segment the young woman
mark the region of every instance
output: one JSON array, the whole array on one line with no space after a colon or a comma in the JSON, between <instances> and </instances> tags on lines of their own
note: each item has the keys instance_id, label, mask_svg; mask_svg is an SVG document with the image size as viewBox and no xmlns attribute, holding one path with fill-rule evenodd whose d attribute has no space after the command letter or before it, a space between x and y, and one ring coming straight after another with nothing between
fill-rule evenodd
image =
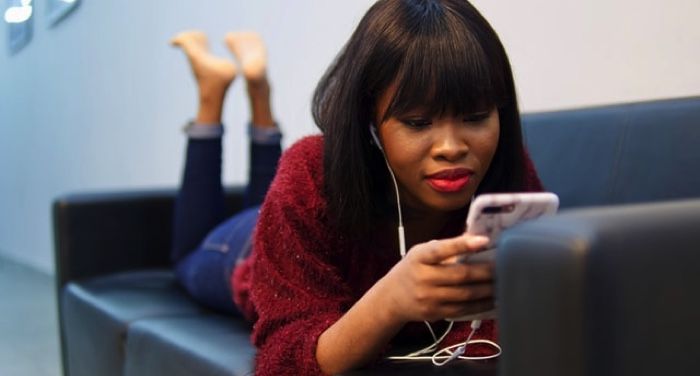
<instances>
[{"instance_id":1,"label":"young woman","mask_svg":"<svg viewBox=\"0 0 700 376\"><path fill-rule=\"evenodd\" d=\"M259 214L242 214L251 229L256 222L251 254L224 257L236 308L254 323L252 339L257 347L256 373L266 375L332 374L363 366L381 357L391 345L424 347L433 341L424 321L432 322L434 331L445 331L445 319L488 309L493 305L492 265L455 263L455 257L482 250L488 239L463 234L465 217L472 197L484 192L535 191L543 189L522 146L519 115L510 64L498 37L478 11L465 0L380 0L369 10L316 89L313 104L314 117L323 135L301 139L284 154ZM468 322L457 323L442 343L447 346L464 341L472 331ZM235 226L223 224L208 237L228 240L219 245L235 249ZM494 323L487 320L473 338L496 339ZM397 228L403 223L407 253L403 258ZM200 247L184 260L197 258L209 242L205 239ZM178 270L193 270L195 262Z\"/></svg>"}]
</instances>

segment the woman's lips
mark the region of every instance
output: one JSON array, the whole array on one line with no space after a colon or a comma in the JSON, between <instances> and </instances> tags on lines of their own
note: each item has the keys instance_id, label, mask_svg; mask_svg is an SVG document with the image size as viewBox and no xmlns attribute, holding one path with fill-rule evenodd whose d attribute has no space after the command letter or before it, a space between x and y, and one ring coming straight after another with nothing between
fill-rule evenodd
<instances>
[{"instance_id":1,"label":"woman's lips","mask_svg":"<svg viewBox=\"0 0 700 376\"><path fill-rule=\"evenodd\" d=\"M437 191L449 193L461 191L468 183L473 173L471 170L459 168L459 169L444 170L427 176L427 181L430 186Z\"/></svg>"}]
</instances>

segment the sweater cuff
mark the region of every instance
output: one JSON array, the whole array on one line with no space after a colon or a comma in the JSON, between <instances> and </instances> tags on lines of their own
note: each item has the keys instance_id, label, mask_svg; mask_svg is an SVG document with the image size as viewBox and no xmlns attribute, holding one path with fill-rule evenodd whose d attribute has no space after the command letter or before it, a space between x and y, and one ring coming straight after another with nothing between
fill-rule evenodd
<instances>
[{"instance_id":1,"label":"sweater cuff","mask_svg":"<svg viewBox=\"0 0 700 376\"><path fill-rule=\"evenodd\" d=\"M223 124L216 123L208 124L198 123L194 121L189 121L183 129L184 133L191 139L212 139L221 138L224 132Z\"/></svg>"}]
</instances>

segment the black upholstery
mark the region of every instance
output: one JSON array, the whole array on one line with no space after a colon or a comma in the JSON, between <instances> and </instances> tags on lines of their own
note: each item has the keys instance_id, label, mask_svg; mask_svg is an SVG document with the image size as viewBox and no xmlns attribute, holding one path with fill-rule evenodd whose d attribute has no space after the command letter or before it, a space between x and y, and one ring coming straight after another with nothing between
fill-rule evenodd
<instances>
[{"instance_id":1,"label":"black upholstery","mask_svg":"<svg viewBox=\"0 0 700 376\"><path fill-rule=\"evenodd\" d=\"M645 202L698 197L700 190L700 151L700 97L592 108L523 115L523 132L532 158L547 189L557 193L560 197L562 208L597 205Z\"/></svg>"},{"instance_id":2,"label":"black upholstery","mask_svg":"<svg viewBox=\"0 0 700 376\"><path fill-rule=\"evenodd\" d=\"M700 306L700 199L580 210L522 225L506 233L502 239L497 257L498 290L500 315L501 342L505 350L500 363L504 375L568 375L572 376L595 375L676 375L695 374L700 367L699 325Z\"/></svg>"},{"instance_id":3,"label":"black upholstery","mask_svg":"<svg viewBox=\"0 0 700 376\"><path fill-rule=\"evenodd\" d=\"M546 188L559 194L561 207L568 207L611 204L613 199L611 193L615 178L615 160L618 158L626 115L617 108L598 109L532 114L523 116L523 132L528 149L539 174Z\"/></svg>"},{"instance_id":4,"label":"black upholstery","mask_svg":"<svg viewBox=\"0 0 700 376\"><path fill-rule=\"evenodd\" d=\"M122 375L127 331L130 324L141 319L156 316L180 315L184 312L203 312L204 308L195 305L177 285L169 268L169 257L172 208L176 190L154 190L152 191L80 194L72 194L57 199L53 206L56 275L63 369L65 375ZM232 213L242 207L242 187L232 187L227 192L228 211ZM240 334L247 339L250 333L245 331ZM150 307L139 306L145 302L151 302ZM93 352L96 356L85 356Z\"/></svg>"},{"instance_id":5,"label":"black upholstery","mask_svg":"<svg viewBox=\"0 0 700 376\"><path fill-rule=\"evenodd\" d=\"M64 344L70 350L66 353L71 375L123 375L126 348L125 343L130 325L137 320L152 317L190 316L200 314L203 310L187 298L184 292L177 288L171 272L163 271L135 271L106 276L78 283L69 283L63 291L60 304L63 308L62 326L71 329L66 331Z\"/></svg>"},{"instance_id":6,"label":"black upholstery","mask_svg":"<svg viewBox=\"0 0 700 376\"><path fill-rule=\"evenodd\" d=\"M137 268L169 267L172 209L176 190L163 190L105 193L71 194L58 198L53 205L53 219L57 286L60 290L67 281L87 278ZM242 187L234 187L227 190L227 204L229 214L242 209Z\"/></svg>"},{"instance_id":7,"label":"black upholstery","mask_svg":"<svg viewBox=\"0 0 700 376\"><path fill-rule=\"evenodd\" d=\"M620 156L617 169L618 174L613 194L616 203L632 203L696 197L700 196L700 97L683 101L672 101L654 102L643 105L631 106L629 125L623 151Z\"/></svg>"},{"instance_id":8,"label":"black upholstery","mask_svg":"<svg viewBox=\"0 0 700 376\"><path fill-rule=\"evenodd\" d=\"M459 362L441 370L425 363L382 363L372 368L347 374L436 374L494 375L499 366L501 375L658 375L665 369L680 375L699 368L696 360L699 347L687 339L699 338L691 320L700 316L695 292L700 284L700 252L698 201L652 204L639 203L700 197L700 98L681 99L524 115L523 128L529 151L546 187L560 195L564 210L592 205L507 231L498 253L498 300L500 308L500 329L504 355L498 363ZM244 375L252 371L254 349L249 342L249 325L239 318L220 316L192 302L174 281L168 258L174 190L69 195L57 199L53 207L56 270L64 372L69 376L118 375ZM230 189L228 197L231 213L241 208L241 187ZM627 203L628 207L612 206Z\"/></svg>"},{"instance_id":9,"label":"black upholstery","mask_svg":"<svg viewBox=\"0 0 700 376\"><path fill-rule=\"evenodd\" d=\"M240 376L252 374L254 349L249 339L250 325L242 320L233 320L229 317L208 314L193 316L185 315L142 319L130 326L127 337L125 376L143 376L160 375L177 376L200 375L225 376Z\"/></svg>"}]
</instances>

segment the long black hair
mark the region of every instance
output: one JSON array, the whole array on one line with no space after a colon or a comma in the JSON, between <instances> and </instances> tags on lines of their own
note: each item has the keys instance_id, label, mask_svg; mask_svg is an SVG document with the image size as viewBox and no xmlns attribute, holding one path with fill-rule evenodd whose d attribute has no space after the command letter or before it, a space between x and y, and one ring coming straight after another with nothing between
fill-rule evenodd
<instances>
[{"instance_id":1,"label":"long black hair","mask_svg":"<svg viewBox=\"0 0 700 376\"><path fill-rule=\"evenodd\" d=\"M386 198L390 188L382 155L370 142L369 126L375 120L378 99L390 85L395 84L397 89L383 118L400 115L416 108L426 109L432 115L447 113L464 114L498 108L500 122L499 144L489 169L478 189L478 193L519 190L524 183L523 150L519 113L511 68L505 51L496 33L479 12L467 0L379 0L369 9L348 41L319 83L313 96L312 111L316 123L324 135L324 181L331 217L341 229L349 234L363 235L377 222L391 213Z\"/></svg>"}]
</instances>

